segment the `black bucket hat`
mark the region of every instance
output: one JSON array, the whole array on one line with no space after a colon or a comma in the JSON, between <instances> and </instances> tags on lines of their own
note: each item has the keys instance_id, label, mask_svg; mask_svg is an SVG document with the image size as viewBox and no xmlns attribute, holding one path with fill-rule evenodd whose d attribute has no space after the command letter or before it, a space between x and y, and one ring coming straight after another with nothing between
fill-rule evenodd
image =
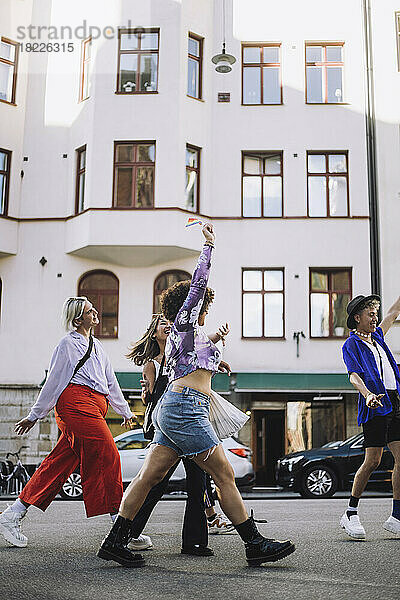
<instances>
[{"instance_id":1,"label":"black bucket hat","mask_svg":"<svg viewBox=\"0 0 400 600\"><path fill-rule=\"evenodd\" d=\"M350 329L355 329L357 326L354 316L357 312L362 304L371 300L376 300L380 302L381 300L378 295L373 294L368 296L360 295L357 296L350 301L347 306L347 312L348 316L347 321L347 327Z\"/></svg>"}]
</instances>

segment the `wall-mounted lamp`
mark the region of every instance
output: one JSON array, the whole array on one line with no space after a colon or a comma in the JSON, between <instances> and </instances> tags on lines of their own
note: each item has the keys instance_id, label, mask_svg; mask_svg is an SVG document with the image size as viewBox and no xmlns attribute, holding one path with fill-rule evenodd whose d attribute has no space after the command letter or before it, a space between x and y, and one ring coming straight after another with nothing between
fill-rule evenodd
<instances>
[{"instance_id":1,"label":"wall-mounted lamp","mask_svg":"<svg viewBox=\"0 0 400 600\"><path fill-rule=\"evenodd\" d=\"M294 332L293 337L294 340L296 340L296 353L297 359L299 356L299 348L300 338L304 338L306 337L303 331L296 331L298 332Z\"/></svg>"},{"instance_id":2,"label":"wall-mounted lamp","mask_svg":"<svg viewBox=\"0 0 400 600\"><path fill-rule=\"evenodd\" d=\"M39 259L39 263L43 266L41 267L44 267L48 261L47 260L43 255L40 260Z\"/></svg>"}]
</instances>

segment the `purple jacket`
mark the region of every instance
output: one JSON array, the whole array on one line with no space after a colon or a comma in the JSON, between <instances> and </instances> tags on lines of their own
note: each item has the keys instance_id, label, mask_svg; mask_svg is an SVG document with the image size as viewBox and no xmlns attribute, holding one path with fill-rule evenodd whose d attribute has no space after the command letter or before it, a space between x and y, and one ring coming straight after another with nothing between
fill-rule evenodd
<instances>
[{"instance_id":1,"label":"purple jacket","mask_svg":"<svg viewBox=\"0 0 400 600\"><path fill-rule=\"evenodd\" d=\"M165 356L169 382L173 381L199 369L204 369L216 373L221 359L221 353L217 347L200 328L198 324L198 317L202 306L210 272L212 246L204 245L193 274L189 291L185 301L178 313L172 327L166 343Z\"/></svg>"}]
</instances>

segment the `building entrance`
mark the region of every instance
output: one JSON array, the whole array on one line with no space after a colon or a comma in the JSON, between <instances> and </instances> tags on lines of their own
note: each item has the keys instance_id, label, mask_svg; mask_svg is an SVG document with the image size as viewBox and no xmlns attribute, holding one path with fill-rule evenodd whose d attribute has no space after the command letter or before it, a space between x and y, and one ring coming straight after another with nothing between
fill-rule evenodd
<instances>
[{"instance_id":1,"label":"building entrance","mask_svg":"<svg viewBox=\"0 0 400 600\"><path fill-rule=\"evenodd\" d=\"M254 413L253 437L254 441L254 468L256 475L256 485L275 485L275 465L277 460L285 455L285 410L255 410Z\"/></svg>"}]
</instances>

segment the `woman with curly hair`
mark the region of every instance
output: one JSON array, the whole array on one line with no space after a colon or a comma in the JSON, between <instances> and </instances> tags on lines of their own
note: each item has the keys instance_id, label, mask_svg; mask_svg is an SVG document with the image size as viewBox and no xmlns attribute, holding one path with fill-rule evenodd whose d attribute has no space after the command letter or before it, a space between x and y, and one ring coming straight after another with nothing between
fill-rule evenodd
<instances>
[{"instance_id":1,"label":"woman with curly hair","mask_svg":"<svg viewBox=\"0 0 400 600\"><path fill-rule=\"evenodd\" d=\"M165 352L169 383L168 388L156 407L153 416L155 434L152 447L139 474L129 485L122 500L118 518L107 537L103 541L98 556L107 560L113 560L127 566L136 566L126 545L126 532L130 530L131 521L137 513L151 488L162 479L179 457L189 457L199 466L210 474L215 483L221 506L244 542L247 561L251 566L284 558L295 550L294 544L288 540L283 542L265 538L259 532L253 517L249 517L234 480L234 472L214 431L209 420L209 412L212 375L216 373L221 359L220 351L199 327L204 324L209 305L207 301L207 287L215 238L212 224L206 224L201 231L206 239L190 284L178 283L164 292L161 298L161 305L164 316L173 323L167 342Z\"/></svg>"}]
</instances>

